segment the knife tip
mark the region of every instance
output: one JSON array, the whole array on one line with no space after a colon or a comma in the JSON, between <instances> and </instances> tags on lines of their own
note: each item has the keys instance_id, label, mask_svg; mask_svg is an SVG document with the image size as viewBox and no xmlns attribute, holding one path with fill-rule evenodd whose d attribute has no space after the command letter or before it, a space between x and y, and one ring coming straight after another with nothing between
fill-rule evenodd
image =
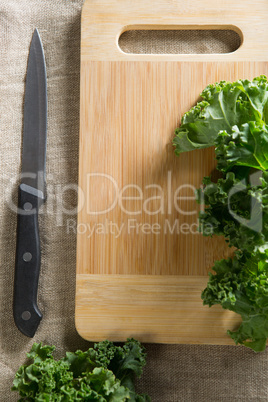
<instances>
[{"instance_id":1,"label":"knife tip","mask_svg":"<svg viewBox=\"0 0 268 402\"><path fill-rule=\"evenodd\" d=\"M33 34L33 35L37 35L39 37L40 36L39 33L38 29L36 27Z\"/></svg>"},{"instance_id":2,"label":"knife tip","mask_svg":"<svg viewBox=\"0 0 268 402\"><path fill-rule=\"evenodd\" d=\"M36 27L32 36L31 44L33 44L33 46L38 43L39 43L39 44L42 49L42 53L43 51L41 38L39 32L37 28Z\"/></svg>"}]
</instances>

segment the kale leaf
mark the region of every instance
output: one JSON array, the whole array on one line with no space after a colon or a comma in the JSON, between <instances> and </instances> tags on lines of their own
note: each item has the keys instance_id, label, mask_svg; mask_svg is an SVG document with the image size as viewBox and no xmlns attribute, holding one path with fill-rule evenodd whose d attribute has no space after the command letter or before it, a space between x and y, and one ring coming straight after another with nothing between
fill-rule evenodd
<instances>
[{"instance_id":1,"label":"kale leaf","mask_svg":"<svg viewBox=\"0 0 268 402\"><path fill-rule=\"evenodd\" d=\"M239 80L235 82L230 82L222 81L218 83L209 85L204 89L200 95L202 99L197 105L191 108L188 112L183 115L180 127L176 129L173 143L175 147L175 153L178 155L183 152L209 147L214 145L216 137L221 130L231 134L234 126L237 126L239 130L242 125L251 121L268 123L268 82L266 76L262 75L253 79L253 81L245 80Z\"/></svg>"},{"instance_id":2,"label":"kale leaf","mask_svg":"<svg viewBox=\"0 0 268 402\"><path fill-rule=\"evenodd\" d=\"M243 344L257 352L265 349L268 336L268 80L263 75L252 80L239 80L233 83L223 81L206 87L201 94L202 100L182 117L181 126L175 130L174 145L176 154L215 145L217 168L221 175L216 182L210 177L204 177L202 186L197 192L197 201L204 206L199 215L200 231L205 235L223 235L228 245L236 248L234 258L216 261L213 269L215 273L210 273L207 287L202 293L203 303L209 306L219 304L224 308L240 314L242 322L237 331L227 331L236 344ZM205 226L211 230L202 231Z\"/></svg>"},{"instance_id":3,"label":"kale leaf","mask_svg":"<svg viewBox=\"0 0 268 402\"><path fill-rule=\"evenodd\" d=\"M121 402L125 401L138 402L150 402L149 395L139 395L135 393L134 380L142 374L142 370L145 364L145 350L137 340L129 338L123 346L117 346L108 341L99 342L84 352L78 350L75 352L67 352L65 357L59 360L55 360L53 356L54 346L51 346L34 343L31 350L27 355L31 362L20 367L15 376L12 389L13 391L17 391L21 397L20 401L30 401L49 402L60 401L65 402L78 401Z\"/></svg>"},{"instance_id":4,"label":"kale leaf","mask_svg":"<svg viewBox=\"0 0 268 402\"><path fill-rule=\"evenodd\" d=\"M225 171L230 170L231 167L235 165L242 166L247 166L266 171L268 168L268 126L263 122L250 121L250 122L241 125L240 130L237 125L232 127L232 132L220 131L215 140L216 148L215 150L216 154L216 158L218 162L217 167L220 170Z\"/></svg>"},{"instance_id":5,"label":"kale leaf","mask_svg":"<svg viewBox=\"0 0 268 402\"><path fill-rule=\"evenodd\" d=\"M268 335L268 253L258 251L251 254L241 254L237 253L233 259L223 260L215 262L213 269L217 274L210 273L209 281L207 287L202 293L203 303L211 306L215 304L220 304L224 309L228 309L241 315L242 322L239 328L235 331L227 331L236 344L242 344L253 349L255 351L264 351Z\"/></svg>"},{"instance_id":6,"label":"kale leaf","mask_svg":"<svg viewBox=\"0 0 268 402\"><path fill-rule=\"evenodd\" d=\"M224 236L229 245L242 250L253 252L255 248L265 245L268 239L268 172L264 172L259 175L258 172L254 172L242 180L236 177L235 172L228 172L224 178L220 178L215 184L210 177L204 177L203 182L204 187L197 191L197 201L206 205L204 211L200 212L199 221L201 227L210 227L209 236L216 235ZM206 235L206 231L202 234Z\"/></svg>"}]
</instances>

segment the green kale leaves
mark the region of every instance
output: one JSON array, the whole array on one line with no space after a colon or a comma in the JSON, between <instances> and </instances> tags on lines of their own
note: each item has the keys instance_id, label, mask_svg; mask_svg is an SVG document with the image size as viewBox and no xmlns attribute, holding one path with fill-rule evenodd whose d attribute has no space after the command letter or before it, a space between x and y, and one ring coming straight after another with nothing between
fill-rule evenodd
<instances>
[{"instance_id":1,"label":"green kale leaves","mask_svg":"<svg viewBox=\"0 0 268 402\"><path fill-rule=\"evenodd\" d=\"M220 304L224 309L228 309L241 315L242 322L239 328L235 331L227 331L236 344L243 344L257 352L265 349L268 336L268 254L257 251L251 254L239 253L232 259L217 261L212 269L217 273L215 274L210 273L208 285L202 294L203 303L211 306L215 304Z\"/></svg>"},{"instance_id":2,"label":"green kale leaves","mask_svg":"<svg viewBox=\"0 0 268 402\"><path fill-rule=\"evenodd\" d=\"M216 150L216 158L218 162L217 169L224 171L230 170L231 167L235 165L242 166L247 166L265 171L268 169L268 125L261 121L261 122L250 121L249 123L243 123L239 130L238 126L233 126L231 133L224 131L219 132L215 140Z\"/></svg>"},{"instance_id":3,"label":"green kale leaves","mask_svg":"<svg viewBox=\"0 0 268 402\"><path fill-rule=\"evenodd\" d=\"M201 226L211 228L210 233L215 235L224 236L229 245L244 251L253 252L258 247L264 246L268 240L268 172L256 172L249 174L242 180L243 175L237 178L236 173L229 171L223 178L219 178L216 183L212 181L210 177L204 177L202 189L197 190L197 201L206 205L203 212L200 212L199 219Z\"/></svg>"},{"instance_id":4,"label":"green kale leaves","mask_svg":"<svg viewBox=\"0 0 268 402\"><path fill-rule=\"evenodd\" d=\"M176 155L192 150L215 146L217 169L221 175L216 182L210 177L204 177L202 186L197 192L197 201L205 206L199 217L200 228L205 227L211 228L207 235L217 235L224 236L229 245L236 248L235 257L231 259L216 261L206 288L202 293L203 304L210 306L217 304L240 315L242 319L241 325L234 331L227 331L236 344L242 344L258 352L265 349L268 337L268 80L263 75L252 80L239 80L233 83L223 81L206 87L201 94L202 100L182 117L181 125L176 130L173 142Z\"/></svg>"},{"instance_id":5,"label":"green kale leaves","mask_svg":"<svg viewBox=\"0 0 268 402\"><path fill-rule=\"evenodd\" d=\"M173 143L175 147L175 153L178 155L183 152L213 146L220 130L231 134L234 126L237 126L239 130L242 125L251 122L262 123L268 123L268 82L266 77L263 75L252 80L239 80L233 83L224 81L206 87L201 94L202 101L199 102L183 116L180 127L176 129Z\"/></svg>"},{"instance_id":6,"label":"green kale leaves","mask_svg":"<svg viewBox=\"0 0 268 402\"><path fill-rule=\"evenodd\" d=\"M50 346L34 343L31 350L27 355L31 360L31 363L21 366L17 372L14 379L12 390L18 392L21 397L20 401L27 401L50 402L59 401L66 402L77 401L122 402L126 401L135 402L149 402L150 398L146 395L139 395L135 393L134 380L142 374L142 370L145 364L145 353L144 349L139 342L133 339L128 339L126 343L122 346L115 346L112 342L106 341L100 342L85 352L78 350L75 352L67 352L65 357L59 360L55 360L53 356L54 346Z\"/></svg>"}]
</instances>

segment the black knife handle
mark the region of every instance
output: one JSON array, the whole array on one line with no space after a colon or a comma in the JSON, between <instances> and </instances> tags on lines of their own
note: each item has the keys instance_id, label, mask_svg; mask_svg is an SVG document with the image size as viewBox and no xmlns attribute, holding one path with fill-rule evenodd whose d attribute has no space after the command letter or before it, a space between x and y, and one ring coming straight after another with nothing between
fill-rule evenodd
<instances>
[{"instance_id":1,"label":"black knife handle","mask_svg":"<svg viewBox=\"0 0 268 402\"><path fill-rule=\"evenodd\" d=\"M37 307L37 295L41 256L40 251L40 245L38 221L38 211L39 207L44 201L43 193L22 183L19 187L18 208L17 233L17 242L16 255L13 302L13 312L15 324L22 333L29 337L33 337L43 316Z\"/></svg>"}]
</instances>

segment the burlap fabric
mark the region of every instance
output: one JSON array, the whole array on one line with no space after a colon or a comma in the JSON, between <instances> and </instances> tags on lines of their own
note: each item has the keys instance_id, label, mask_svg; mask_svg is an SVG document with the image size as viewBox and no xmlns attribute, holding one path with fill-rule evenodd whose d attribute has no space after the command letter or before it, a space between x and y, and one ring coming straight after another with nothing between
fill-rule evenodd
<instances>
[{"instance_id":1,"label":"burlap fabric","mask_svg":"<svg viewBox=\"0 0 268 402\"><path fill-rule=\"evenodd\" d=\"M79 60L81 0L68 1L64 0L0 0L0 178L0 226L1 230L0 247L1 268L0 273L0 342L1 346L0 363L0 402L16 401L19 397L10 391L15 371L25 360L26 355L34 341L57 345L56 357L60 357L68 350L85 349L91 346L76 333L74 321L75 272L76 238L74 232L66 233L67 214L61 214L62 209L71 210L76 204L75 191L66 191L62 201L60 197L64 186L77 183L79 120ZM11 199L16 200L16 182L20 167L21 144L26 65L31 37L35 26L39 29L43 42L47 66L48 88L48 143L47 156L48 190L49 201L40 217L40 225L42 244L42 269L40 280L38 302L44 316L34 339L27 338L16 329L12 316L12 300L16 231L16 217L11 207ZM149 393L154 401L164 402L181 401L255 401L268 400L267 383L268 379L267 352L257 354L243 347L204 346L192 345L156 345L147 344L148 363L142 378L138 383L139 390ZM209 38L199 45L206 48L209 41L216 44ZM218 45L221 50L224 45L219 38ZM126 45L131 50L131 37Z\"/></svg>"},{"instance_id":2,"label":"burlap fabric","mask_svg":"<svg viewBox=\"0 0 268 402\"><path fill-rule=\"evenodd\" d=\"M232 52L239 48L241 41L239 35L235 32L231 30L203 30L193 29L191 30L129 30L124 32L119 39L119 45L122 50L127 53L133 53L144 54L148 53L159 54L197 54L202 53L206 54L211 53L227 53Z\"/></svg>"}]
</instances>

